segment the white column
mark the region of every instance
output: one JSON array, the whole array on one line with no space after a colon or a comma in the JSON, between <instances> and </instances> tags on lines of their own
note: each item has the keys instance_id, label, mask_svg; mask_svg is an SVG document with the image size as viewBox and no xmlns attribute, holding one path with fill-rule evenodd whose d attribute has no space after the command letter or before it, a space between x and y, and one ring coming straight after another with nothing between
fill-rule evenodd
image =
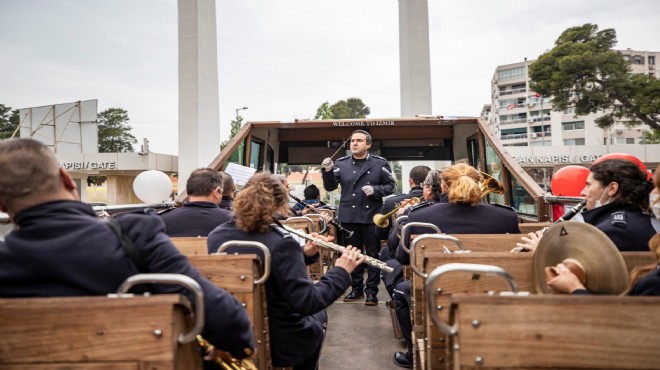
<instances>
[{"instance_id":1,"label":"white column","mask_svg":"<svg viewBox=\"0 0 660 370\"><path fill-rule=\"evenodd\" d=\"M400 51L400 78L401 100L401 117L410 117L420 114L432 114L431 78L430 67L428 6L427 0L399 0L399 29Z\"/></svg>"},{"instance_id":2,"label":"white column","mask_svg":"<svg viewBox=\"0 0 660 370\"><path fill-rule=\"evenodd\" d=\"M179 91L178 156L179 189L184 189L188 177L195 168L208 166L220 150L219 98L218 91L216 12L214 0L178 0L179 74Z\"/></svg>"}]
</instances>

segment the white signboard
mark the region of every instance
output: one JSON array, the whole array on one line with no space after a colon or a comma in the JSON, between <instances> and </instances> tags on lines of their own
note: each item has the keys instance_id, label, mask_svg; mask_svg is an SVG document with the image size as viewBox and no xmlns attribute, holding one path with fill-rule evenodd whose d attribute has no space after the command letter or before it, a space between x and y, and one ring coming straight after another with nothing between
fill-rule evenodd
<instances>
[{"instance_id":1,"label":"white signboard","mask_svg":"<svg viewBox=\"0 0 660 370\"><path fill-rule=\"evenodd\" d=\"M52 148L57 153L67 154L88 153L98 153L97 100L88 100L40 107L26 108L20 110L20 137L37 140Z\"/></svg>"}]
</instances>

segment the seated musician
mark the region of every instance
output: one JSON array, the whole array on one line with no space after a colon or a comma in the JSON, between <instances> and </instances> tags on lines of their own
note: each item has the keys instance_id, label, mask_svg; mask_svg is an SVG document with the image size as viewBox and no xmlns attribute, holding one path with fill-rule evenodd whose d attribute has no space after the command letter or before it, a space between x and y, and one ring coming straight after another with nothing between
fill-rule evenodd
<instances>
[{"instance_id":1,"label":"seated musician","mask_svg":"<svg viewBox=\"0 0 660 370\"><path fill-rule=\"evenodd\" d=\"M230 352L234 357L244 358L253 353L255 347L249 318L238 300L200 275L177 250L164 232L163 220L153 213L128 213L115 217L123 235L132 241L145 263L144 270L126 254L118 234L102 219L98 218L90 205L80 202L76 183L69 173L60 166L53 152L40 142L29 139L0 140L0 210L7 212L17 226L0 245L0 297L45 297L103 295L116 292L118 288L128 277L143 272L184 274L200 283L204 293L205 324L202 334L215 347ZM153 284L148 287L150 292L186 295L194 305L193 294L182 286ZM136 287L136 291L143 292L145 287Z\"/></svg>"},{"instance_id":2,"label":"seated musician","mask_svg":"<svg viewBox=\"0 0 660 370\"><path fill-rule=\"evenodd\" d=\"M364 257L360 257L358 249L348 246L335 264L316 284L309 278L305 262L305 256L318 255L319 247L313 243L307 243L303 249L296 239L276 222L277 213L288 211L288 191L277 176L266 173L258 173L253 176L238 194L234 203L235 219L220 226L210 233L207 241L209 253L215 252L224 242L238 240L262 242L271 252L271 274L266 283L268 317L273 367L293 367L293 369L316 369L325 333L327 318L325 311L351 284L350 274L356 266L364 261Z\"/></svg>"},{"instance_id":3,"label":"seated musician","mask_svg":"<svg viewBox=\"0 0 660 370\"><path fill-rule=\"evenodd\" d=\"M232 176L225 172L219 171L222 176L222 181L223 185L222 192L222 198L219 205L220 209L232 210L234 197L236 190L236 186L233 180Z\"/></svg>"},{"instance_id":4,"label":"seated musician","mask_svg":"<svg viewBox=\"0 0 660 370\"><path fill-rule=\"evenodd\" d=\"M627 293L630 295L645 295L660 296L660 264L656 263L651 265L636 268L632 271L631 280L631 290ZM561 263L556 266L557 277L545 281L555 292L577 294L590 294L574 273ZM656 219L660 221L660 166L657 167L653 180L655 188L649 195L648 201L652 212ZM650 239L648 245L654 258L660 262L660 233L658 233Z\"/></svg>"},{"instance_id":5,"label":"seated musician","mask_svg":"<svg viewBox=\"0 0 660 370\"><path fill-rule=\"evenodd\" d=\"M232 213L228 210L219 208L219 204L222 198L223 190L223 177L219 172L209 168L201 168L192 172L186 183L186 189L189 199L179 208L175 208L159 213L166 225L166 233L172 237L205 237L217 226L231 219Z\"/></svg>"},{"instance_id":6,"label":"seated musician","mask_svg":"<svg viewBox=\"0 0 660 370\"><path fill-rule=\"evenodd\" d=\"M398 195L386 198L381 209L379 214L386 215L394 211L397 206L403 209L410 207L405 202L415 198L424 200L423 183L431 169L426 166L414 166L409 173L409 179L410 193ZM401 264L395 259L394 254L396 246L391 250L388 248L381 248L378 258L384 262L394 270L390 273L386 272L381 272L381 279L390 297L392 297L395 286L403 280L403 270ZM384 240L388 241L393 222L389 222L385 227L376 226L376 233L379 240ZM425 201L432 201L430 199Z\"/></svg>"},{"instance_id":7,"label":"seated musician","mask_svg":"<svg viewBox=\"0 0 660 370\"><path fill-rule=\"evenodd\" d=\"M311 184L304 189L303 194L304 196L303 203L313 207L317 207L320 206L320 192L319 188L315 185ZM308 209L302 204L296 203L293 208L296 212L297 215L302 215L307 213Z\"/></svg>"},{"instance_id":8,"label":"seated musician","mask_svg":"<svg viewBox=\"0 0 660 370\"><path fill-rule=\"evenodd\" d=\"M610 238L620 251L648 251L648 242L656 232L651 218L646 210L648 206L648 196L653 187L652 183L647 180L647 175L632 161L621 159L608 159L593 165L590 170L586 185L581 194L586 200L585 211L573 218L573 221L582 221L590 224L601 230ZM524 244L520 244L518 249L534 251L543 233L537 232L529 234L527 238L523 238Z\"/></svg>"},{"instance_id":9,"label":"seated musician","mask_svg":"<svg viewBox=\"0 0 660 370\"><path fill-rule=\"evenodd\" d=\"M472 167L465 164L456 164L443 170L441 176L437 172L431 171L424 183L424 193L426 199L428 194L439 199L442 193L446 193L448 202L427 202L411 207L407 222L422 222L434 224L444 233L453 234L491 234L520 233L518 226L518 217L513 209L503 206L480 203L482 192L479 182L483 177ZM402 367L412 368L413 350L411 337L412 325L410 321L410 307L411 285L410 281L403 281L395 287L393 297L397 317L408 346L408 353L396 352L393 359L394 363ZM398 247L395 255L402 264L409 264L409 256ZM410 234L420 234L427 230L413 228ZM393 239L398 246L398 237Z\"/></svg>"}]
</instances>

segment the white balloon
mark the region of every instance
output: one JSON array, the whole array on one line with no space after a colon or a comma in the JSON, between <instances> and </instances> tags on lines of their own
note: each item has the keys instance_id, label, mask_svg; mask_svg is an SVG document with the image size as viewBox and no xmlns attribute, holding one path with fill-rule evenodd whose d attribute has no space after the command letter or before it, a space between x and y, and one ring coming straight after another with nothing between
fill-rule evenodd
<instances>
[{"instance_id":1,"label":"white balloon","mask_svg":"<svg viewBox=\"0 0 660 370\"><path fill-rule=\"evenodd\" d=\"M137 197L145 203L159 203L169 199L173 189L173 185L168 176L163 172L155 170L148 170L139 174L135 179L133 183L133 189Z\"/></svg>"}]
</instances>

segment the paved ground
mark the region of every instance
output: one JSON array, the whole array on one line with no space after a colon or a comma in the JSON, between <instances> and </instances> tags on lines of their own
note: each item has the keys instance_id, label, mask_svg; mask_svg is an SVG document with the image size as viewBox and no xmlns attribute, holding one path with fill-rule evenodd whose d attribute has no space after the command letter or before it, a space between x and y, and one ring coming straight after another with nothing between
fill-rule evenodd
<instances>
[{"instance_id":1,"label":"paved ground","mask_svg":"<svg viewBox=\"0 0 660 370\"><path fill-rule=\"evenodd\" d=\"M320 369L324 370L333 369L358 369L362 370L381 369L402 369L391 362L395 351L405 351L404 341L395 339L391 322L389 310L384 303L390 298L382 283L378 292L379 306L364 306L364 300L351 303L344 303L341 298L327 309L328 317L328 330L322 352L320 364Z\"/></svg>"}]
</instances>

